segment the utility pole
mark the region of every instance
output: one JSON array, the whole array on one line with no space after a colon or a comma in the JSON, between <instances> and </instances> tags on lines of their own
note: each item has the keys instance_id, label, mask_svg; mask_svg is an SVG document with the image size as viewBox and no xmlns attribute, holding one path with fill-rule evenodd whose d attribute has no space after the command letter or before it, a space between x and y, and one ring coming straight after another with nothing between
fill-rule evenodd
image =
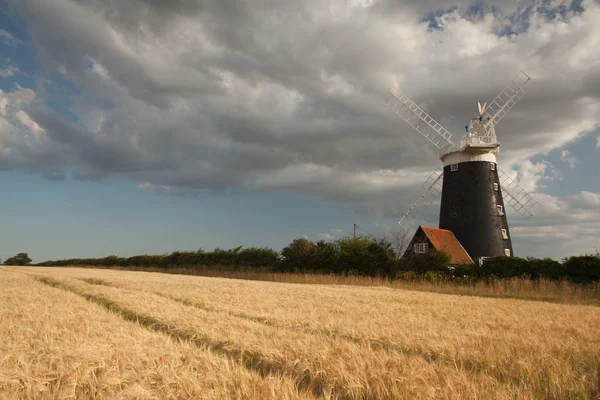
<instances>
[{"instance_id":1,"label":"utility pole","mask_svg":"<svg viewBox=\"0 0 600 400\"><path fill-rule=\"evenodd\" d=\"M354 228L353 232L354 232L353 236L354 240L356 238L357 230L357 224L354 224Z\"/></svg>"}]
</instances>

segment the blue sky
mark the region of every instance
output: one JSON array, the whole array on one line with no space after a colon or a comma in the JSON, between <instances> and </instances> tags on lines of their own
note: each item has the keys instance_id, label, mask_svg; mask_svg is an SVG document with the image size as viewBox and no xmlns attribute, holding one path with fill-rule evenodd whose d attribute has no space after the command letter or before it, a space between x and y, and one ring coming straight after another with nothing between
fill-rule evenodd
<instances>
[{"instance_id":1,"label":"blue sky","mask_svg":"<svg viewBox=\"0 0 600 400\"><path fill-rule=\"evenodd\" d=\"M5 190L0 199L0 259L25 251L36 261L60 258L105 256L247 246L269 246L278 250L303 234L313 241L351 235L353 222L377 236L398 228L396 223L414 200L415 191L438 164L435 150L413 130L388 112L380 102L389 86L399 86L457 136L472 115L477 101L490 101L517 70L524 69L534 77L534 87L496 129L502 145L499 164L544 206L540 214L526 220L508 210L515 254L557 258L596 250L600 219L600 131L600 54L591 50L598 43L600 8L598 1L523 2L517 7L500 2L367 1L363 2L282 1L278 9L245 6L242 1L227 9L210 1L202 11L191 0L158 6L153 2L132 3L55 0L45 3L0 0L0 183ZM438 209L434 206L425 214L427 223L436 226Z\"/></svg>"},{"instance_id":2,"label":"blue sky","mask_svg":"<svg viewBox=\"0 0 600 400\"><path fill-rule=\"evenodd\" d=\"M331 231L332 221L337 221L346 234L351 234L353 221L373 228L373 218L366 216L355 216L335 204L286 193L251 194L235 195L216 194L202 197L152 195L138 189L129 182L113 180L102 182L74 180L52 181L33 175L13 172L3 174L2 186L13 188L0 199L1 218L10 229L3 230L1 240L9 254L29 245L49 259L117 254L125 256L140 254L154 254L184 249L188 250L235 247L239 245L283 247L293 239L305 234L317 240L322 232L340 237L340 233Z\"/></svg>"}]
</instances>

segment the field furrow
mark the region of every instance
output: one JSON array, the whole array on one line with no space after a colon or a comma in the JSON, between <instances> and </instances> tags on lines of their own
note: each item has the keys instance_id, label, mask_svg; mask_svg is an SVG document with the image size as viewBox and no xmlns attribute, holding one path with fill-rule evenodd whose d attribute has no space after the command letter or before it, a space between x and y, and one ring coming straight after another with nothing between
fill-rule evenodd
<instances>
[{"instance_id":1,"label":"field furrow","mask_svg":"<svg viewBox=\"0 0 600 400\"><path fill-rule=\"evenodd\" d=\"M162 274L140 274L117 271L99 271L114 284L124 288L154 291L184 304L281 328L289 328L309 333L323 334L365 343L374 348L386 348L412 354L421 354L428 358L450 360L458 364L480 369L496 371L500 376L525 376L534 380L545 374L553 377L550 381L579 381L583 375L592 383L600 362L598 351L600 344L600 315L598 307L572 306L516 300L469 297L377 288L299 285L181 276L174 276L165 281ZM64 269L59 273L78 274L97 271Z\"/></svg>"},{"instance_id":2,"label":"field furrow","mask_svg":"<svg viewBox=\"0 0 600 400\"><path fill-rule=\"evenodd\" d=\"M483 299L373 288L359 288L294 285L163 275L115 271L105 271L102 278L88 270L36 269L35 272L49 272L64 285L84 296L95 296L116 304L139 318L144 318L172 335L195 340L197 344L238 358L240 362L264 373L276 373L290 377L299 386L316 394L331 394L340 398L456 398L457 394L464 398L492 397L497 398L567 397L578 393L584 397L594 392L598 371L598 336L594 328L599 320L598 309L508 300ZM265 307L273 307L267 314Z\"/></svg>"},{"instance_id":3,"label":"field furrow","mask_svg":"<svg viewBox=\"0 0 600 400\"><path fill-rule=\"evenodd\" d=\"M126 321L73 293L49 287L22 273L0 269L0 371L0 398L15 399L97 398L176 399L254 398L293 399L310 396L299 391L290 379L279 376L262 377L258 374L247 370L231 359L217 356L184 341L173 340L167 336L150 331L139 325Z\"/></svg>"}]
</instances>

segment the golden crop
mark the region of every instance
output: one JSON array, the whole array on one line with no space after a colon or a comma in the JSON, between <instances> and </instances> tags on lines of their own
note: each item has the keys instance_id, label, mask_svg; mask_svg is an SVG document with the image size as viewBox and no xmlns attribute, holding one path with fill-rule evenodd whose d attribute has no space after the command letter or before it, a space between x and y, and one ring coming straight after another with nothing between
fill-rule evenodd
<instances>
[{"instance_id":1,"label":"golden crop","mask_svg":"<svg viewBox=\"0 0 600 400\"><path fill-rule=\"evenodd\" d=\"M0 395L10 398L63 398L69 396L107 398L313 398L368 399L391 398L465 399L598 398L600 371L600 307L463 296L374 287L293 284L110 270L29 267L0 269L0 352Z\"/></svg>"}]
</instances>

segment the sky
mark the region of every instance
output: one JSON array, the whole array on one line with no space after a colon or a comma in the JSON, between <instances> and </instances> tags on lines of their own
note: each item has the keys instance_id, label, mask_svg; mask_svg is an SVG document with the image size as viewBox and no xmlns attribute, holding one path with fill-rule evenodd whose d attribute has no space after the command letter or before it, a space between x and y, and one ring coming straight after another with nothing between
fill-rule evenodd
<instances>
[{"instance_id":1,"label":"sky","mask_svg":"<svg viewBox=\"0 0 600 400\"><path fill-rule=\"evenodd\" d=\"M298 237L329 240L352 235L354 222L360 226L359 233L380 236L398 229L397 222L418 196L418 188L440 164L437 150L382 103L390 86L399 88L459 139L479 102L491 101L520 69L534 79L525 96L495 128L501 146L498 165L534 196L543 208L528 220L508 208L507 213L515 255L556 258L599 251L600 223L600 2L596 0L451 1L447 0L135 0L0 0L0 223L0 259L26 251L35 262L64 258L166 253L175 251L264 245L279 250ZM423 224L437 226L439 201L423 212Z\"/></svg>"}]
</instances>

